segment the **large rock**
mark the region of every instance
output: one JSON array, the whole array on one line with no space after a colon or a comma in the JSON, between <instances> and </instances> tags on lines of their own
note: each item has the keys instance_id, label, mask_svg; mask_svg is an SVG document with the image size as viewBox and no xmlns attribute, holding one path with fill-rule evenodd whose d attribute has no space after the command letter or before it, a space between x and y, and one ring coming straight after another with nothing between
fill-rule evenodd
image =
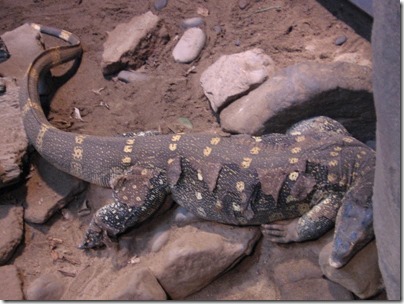
<instances>
[{"instance_id":1,"label":"large rock","mask_svg":"<svg viewBox=\"0 0 404 304\"><path fill-rule=\"evenodd\" d=\"M72 176L57 169L42 158L36 154L33 159L33 165L35 169L27 183L27 193L24 205L25 211L24 218L28 222L40 224L45 222L57 211L73 200L75 196L85 190L86 186L86 183Z\"/></svg>"},{"instance_id":2,"label":"large rock","mask_svg":"<svg viewBox=\"0 0 404 304\"><path fill-rule=\"evenodd\" d=\"M19 89L15 83L8 77L4 79L6 83L7 89L6 93L0 95L0 129L2 133L0 137L0 188L4 187L19 181L23 168L23 161L25 157L28 143L22 120L18 99L19 93Z\"/></svg>"},{"instance_id":3,"label":"large rock","mask_svg":"<svg viewBox=\"0 0 404 304\"><path fill-rule=\"evenodd\" d=\"M209 99L212 109L216 112L226 106L231 102L257 87L268 78L268 75L274 72L274 61L260 49L256 48L240 53L221 56L218 60L202 73L200 81L206 97Z\"/></svg>"},{"instance_id":4,"label":"large rock","mask_svg":"<svg viewBox=\"0 0 404 304\"><path fill-rule=\"evenodd\" d=\"M17 268L13 265L4 266L0 267L0 299L4 301L17 301L24 300L23 296L22 287L22 282L19 276Z\"/></svg>"},{"instance_id":5,"label":"large rock","mask_svg":"<svg viewBox=\"0 0 404 304\"><path fill-rule=\"evenodd\" d=\"M192 225L179 228L171 232L171 242L169 242L149 260L149 267L165 290L172 299L181 299L204 287L222 273L229 269L243 257L251 253L252 248L260 235L258 228L236 228L212 222L201 222Z\"/></svg>"},{"instance_id":6,"label":"large rock","mask_svg":"<svg viewBox=\"0 0 404 304\"><path fill-rule=\"evenodd\" d=\"M102 57L102 69L104 74L111 74L119 71L129 65L133 67L138 67L142 65L141 61L145 58L147 53L156 48L159 38L157 32L159 28L159 17L150 12L134 17L127 23L123 23L116 26L114 30L108 33L108 37L104 44L104 51ZM141 43L149 36L147 43L147 47Z\"/></svg>"},{"instance_id":7,"label":"large rock","mask_svg":"<svg viewBox=\"0 0 404 304\"><path fill-rule=\"evenodd\" d=\"M319 264L320 262L321 269L328 279L339 284L349 290L361 299L366 299L374 296L380 293L384 287L380 271L378 265L378 258L375 240L366 246L353 257L344 267L337 269L329 265L329 259L332 249L332 243L327 244L320 253Z\"/></svg>"},{"instance_id":8,"label":"large rock","mask_svg":"<svg viewBox=\"0 0 404 304\"><path fill-rule=\"evenodd\" d=\"M148 268L142 266L138 267L132 267L129 272L127 270L113 281L111 283L99 299L106 300L141 300L145 301L156 300L166 300L167 298L166 293Z\"/></svg>"},{"instance_id":9,"label":"large rock","mask_svg":"<svg viewBox=\"0 0 404 304\"><path fill-rule=\"evenodd\" d=\"M221 112L220 119L222 128L227 131L237 133L245 133L259 135L264 133L283 132L294 123L310 117L324 115L335 119L343 124L352 135L363 141L374 138L376 120L372 94L371 70L367 67L343 62L325 63L307 62L290 66L276 73L260 86L245 96L233 102Z\"/></svg>"},{"instance_id":10,"label":"large rock","mask_svg":"<svg viewBox=\"0 0 404 304\"><path fill-rule=\"evenodd\" d=\"M22 239L23 235L23 208L18 206L12 205L0 205L0 265L5 264L12 256L15 250L20 243Z\"/></svg>"},{"instance_id":11,"label":"large rock","mask_svg":"<svg viewBox=\"0 0 404 304\"><path fill-rule=\"evenodd\" d=\"M333 237L332 231L331 231L317 240L300 243L280 244L273 243L267 254L270 272L273 277L274 283L279 291L279 300L285 300L352 300L353 296L348 290L340 285L325 278L318 263L319 255L324 245L332 241Z\"/></svg>"},{"instance_id":12,"label":"large rock","mask_svg":"<svg viewBox=\"0 0 404 304\"><path fill-rule=\"evenodd\" d=\"M374 20L372 38L372 46L374 73L373 72L375 102L377 117L377 134L376 167L373 203L374 207L374 227L378 252L380 269L386 286L387 295L389 300L401 300L401 295L401 210L400 181L401 165L400 146L401 130L400 126L401 118L401 103L400 92L401 84L399 63L401 58L400 46L401 36L397 30L400 26L400 2L392 0L382 1L373 1Z\"/></svg>"},{"instance_id":13,"label":"large rock","mask_svg":"<svg viewBox=\"0 0 404 304\"><path fill-rule=\"evenodd\" d=\"M17 80L21 80L25 74L28 67L36 56L40 54L44 49L39 31L35 29L28 24L25 24L11 31L4 33L1 37L6 45L8 50L11 55L9 59L1 63L0 64L0 75L6 76L12 78L16 78Z\"/></svg>"}]
</instances>

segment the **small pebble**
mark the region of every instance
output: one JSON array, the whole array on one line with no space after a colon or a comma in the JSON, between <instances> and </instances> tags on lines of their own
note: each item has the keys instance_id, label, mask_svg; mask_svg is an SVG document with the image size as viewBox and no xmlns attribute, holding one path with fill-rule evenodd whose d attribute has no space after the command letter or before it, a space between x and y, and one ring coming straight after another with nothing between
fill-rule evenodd
<instances>
[{"instance_id":1,"label":"small pebble","mask_svg":"<svg viewBox=\"0 0 404 304\"><path fill-rule=\"evenodd\" d=\"M335 41L335 45L338 45L339 46L343 44L347 41L347 37L344 35L340 35L342 36L337 37Z\"/></svg>"},{"instance_id":2,"label":"small pebble","mask_svg":"<svg viewBox=\"0 0 404 304\"><path fill-rule=\"evenodd\" d=\"M204 20L200 17L192 17L194 18L189 18L182 21L181 23L181 27L184 29L192 28L193 27L197 27L204 24Z\"/></svg>"},{"instance_id":3,"label":"small pebble","mask_svg":"<svg viewBox=\"0 0 404 304\"><path fill-rule=\"evenodd\" d=\"M199 28L191 28L186 30L174 48L172 52L175 61L181 63L188 63L192 61L197 58L204 46L206 41L206 36L204 32Z\"/></svg>"},{"instance_id":4,"label":"small pebble","mask_svg":"<svg viewBox=\"0 0 404 304\"><path fill-rule=\"evenodd\" d=\"M219 25L215 25L213 28L213 29L216 34L220 34L222 31L222 27Z\"/></svg>"},{"instance_id":5,"label":"small pebble","mask_svg":"<svg viewBox=\"0 0 404 304\"><path fill-rule=\"evenodd\" d=\"M154 3L154 8L159 11L166 7L167 6L168 0L155 0Z\"/></svg>"},{"instance_id":6,"label":"small pebble","mask_svg":"<svg viewBox=\"0 0 404 304\"><path fill-rule=\"evenodd\" d=\"M243 10L248 6L249 2L249 0L239 0L239 4L238 4L240 9Z\"/></svg>"},{"instance_id":7,"label":"small pebble","mask_svg":"<svg viewBox=\"0 0 404 304\"><path fill-rule=\"evenodd\" d=\"M241 43L240 39L236 39L238 40L234 40L236 41L234 42L236 46L240 46L241 44Z\"/></svg>"},{"instance_id":8,"label":"small pebble","mask_svg":"<svg viewBox=\"0 0 404 304\"><path fill-rule=\"evenodd\" d=\"M6 84L4 80L5 79L0 79L0 93L5 93L6 91Z\"/></svg>"},{"instance_id":9,"label":"small pebble","mask_svg":"<svg viewBox=\"0 0 404 304\"><path fill-rule=\"evenodd\" d=\"M138 81L142 81L147 80L150 78L145 74L141 72L133 71L122 70L124 71L119 72L118 76L118 80L128 83Z\"/></svg>"}]
</instances>

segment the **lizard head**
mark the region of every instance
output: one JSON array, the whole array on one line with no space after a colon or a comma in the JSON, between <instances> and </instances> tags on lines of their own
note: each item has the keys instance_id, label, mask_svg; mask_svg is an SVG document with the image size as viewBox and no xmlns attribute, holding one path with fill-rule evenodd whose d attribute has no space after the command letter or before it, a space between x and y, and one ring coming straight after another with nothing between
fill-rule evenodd
<instances>
[{"instance_id":1,"label":"lizard head","mask_svg":"<svg viewBox=\"0 0 404 304\"><path fill-rule=\"evenodd\" d=\"M359 204L354 200L342 205L337 215L335 232L333 246L331 255L329 259L329 264L335 268L339 268L343 266L361 249L374 238L373 221L373 211L371 203L364 205Z\"/></svg>"},{"instance_id":2,"label":"lizard head","mask_svg":"<svg viewBox=\"0 0 404 304\"><path fill-rule=\"evenodd\" d=\"M100 247L104 246L103 237L103 230L94 223L91 223L85 235L84 241L77 247L80 249L88 249L93 248Z\"/></svg>"}]
</instances>

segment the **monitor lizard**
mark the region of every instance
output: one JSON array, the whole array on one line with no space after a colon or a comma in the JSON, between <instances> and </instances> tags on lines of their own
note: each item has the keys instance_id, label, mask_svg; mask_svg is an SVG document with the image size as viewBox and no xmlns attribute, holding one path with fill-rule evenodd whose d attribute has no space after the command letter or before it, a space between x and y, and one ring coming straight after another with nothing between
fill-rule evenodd
<instances>
[{"instance_id":1,"label":"monitor lizard","mask_svg":"<svg viewBox=\"0 0 404 304\"><path fill-rule=\"evenodd\" d=\"M45 50L31 64L21 85L20 102L25 129L30 142L43 157L56 167L85 181L113 189L114 202L99 209L92 218L80 248L85 249L103 246L107 237L116 236L150 217L161 205L167 195L171 193L174 201L202 219L233 225L261 225L262 231L271 241L283 243L316 239L335 226L332 254L329 260L330 265L337 268L346 264L352 256L373 238L372 190L375 166L375 152L366 145L352 137L340 123L327 117L317 117L296 124L284 134L269 134L261 136L239 135L220 136L209 134L180 134L145 136L120 136L102 137L66 132L58 129L49 123L42 109L37 88L41 77L56 65L81 58L82 50L79 38L70 32L32 23L40 32L60 38L69 44ZM280 224L275 222L286 219L294 219L288 224Z\"/></svg>"}]
</instances>

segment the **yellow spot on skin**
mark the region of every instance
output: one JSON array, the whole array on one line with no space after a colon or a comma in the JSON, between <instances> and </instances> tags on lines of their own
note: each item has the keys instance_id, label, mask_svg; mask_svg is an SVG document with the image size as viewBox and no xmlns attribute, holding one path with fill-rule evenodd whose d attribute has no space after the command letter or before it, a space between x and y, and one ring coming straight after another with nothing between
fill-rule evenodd
<instances>
[{"instance_id":1,"label":"yellow spot on skin","mask_svg":"<svg viewBox=\"0 0 404 304\"><path fill-rule=\"evenodd\" d=\"M43 141L43 137L44 139L45 134L49 128L49 126L42 124L39 132L37 136L36 141L37 149L40 150L42 149Z\"/></svg>"},{"instance_id":2,"label":"yellow spot on skin","mask_svg":"<svg viewBox=\"0 0 404 304\"><path fill-rule=\"evenodd\" d=\"M34 68L32 68L29 75L32 79L37 80L38 80L39 76L37 70Z\"/></svg>"},{"instance_id":3,"label":"yellow spot on skin","mask_svg":"<svg viewBox=\"0 0 404 304\"><path fill-rule=\"evenodd\" d=\"M198 207L197 210L198 214L203 217L206 217L206 213L204 209L202 207Z\"/></svg>"},{"instance_id":4,"label":"yellow spot on skin","mask_svg":"<svg viewBox=\"0 0 404 304\"><path fill-rule=\"evenodd\" d=\"M177 144L172 144L172 142L169 146L169 148L171 151L175 151L177 148Z\"/></svg>"},{"instance_id":5,"label":"yellow spot on skin","mask_svg":"<svg viewBox=\"0 0 404 304\"><path fill-rule=\"evenodd\" d=\"M359 154L356 155L358 159L361 159L363 157Z\"/></svg>"},{"instance_id":6,"label":"yellow spot on skin","mask_svg":"<svg viewBox=\"0 0 404 304\"><path fill-rule=\"evenodd\" d=\"M127 153L131 153L133 148L132 146L128 145L127 144L124 148L124 152Z\"/></svg>"},{"instance_id":7,"label":"yellow spot on skin","mask_svg":"<svg viewBox=\"0 0 404 304\"><path fill-rule=\"evenodd\" d=\"M258 136L253 136L254 140L257 142L262 142L262 137Z\"/></svg>"},{"instance_id":8,"label":"yellow spot on skin","mask_svg":"<svg viewBox=\"0 0 404 304\"><path fill-rule=\"evenodd\" d=\"M52 63L55 64L57 64L61 62L61 56L60 51L56 49L57 50L52 50L50 54L52 59Z\"/></svg>"},{"instance_id":9,"label":"yellow spot on skin","mask_svg":"<svg viewBox=\"0 0 404 304\"><path fill-rule=\"evenodd\" d=\"M290 203L294 201L295 201L295 197L291 195L288 195L286 199L286 203Z\"/></svg>"},{"instance_id":10,"label":"yellow spot on skin","mask_svg":"<svg viewBox=\"0 0 404 304\"><path fill-rule=\"evenodd\" d=\"M289 161L290 164L294 164L298 163L298 158L290 158Z\"/></svg>"},{"instance_id":11,"label":"yellow spot on skin","mask_svg":"<svg viewBox=\"0 0 404 304\"><path fill-rule=\"evenodd\" d=\"M334 147L334 150L337 151L341 151L342 149L342 147L338 146Z\"/></svg>"},{"instance_id":12,"label":"yellow spot on skin","mask_svg":"<svg viewBox=\"0 0 404 304\"><path fill-rule=\"evenodd\" d=\"M305 136L301 135L303 136L298 136L294 139L298 142L301 142L305 140Z\"/></svg>"},{"instance_id":13,"label":"yellow spot on skin","mask_svg":"<svg viewBox=\"0 0 404 304\"><path fill-rule=\"evenodd\" d=\"M338 161L337 160L333 160L329 162L328 165L332 167L334 167L338 165Z\"/></svg>"},{"instance_id":14,"label":"yellow spot on skin","mask_svg":"<svg viewBox=\"0 0 404 304\"><path fill-rule=\"evenodd\" d=\"M64 40L69 40L71 36L71 33L64 30L61 30L61 33L59 35L60 38Z\"/></svg>"},{"instance_id":15,"label":"yellow spot on skin","mask_svg":"<svg viewBox=\"0 0 404 304\"><path fill-rule=\"evenodd\" d=\"M236 187L237 191L242 192L243 192L245 188L245 183L243 181L239 181L236 183Z\"/></svg>"},{"instance_id":16,"label":"yellow spot on skin","mask_svg":"<svg viewBox=\"0 0 404 304\"><path fill-rule=\"evenodd\" d=\"M297 131L294 131L290 133L292 136L301 135L301 132Z\"/></svg>"},{"instance_id":17,"label":"yellow spot on skin","mask_svg":"<svg viewBox=\"0 0 404 304\"><path fill-rule=\"evenodd\" d=\"M204 156L209 156L211 154L212 150L212 148L210 147L205 147L205 149L203 151Z\"/></svg>"},{"instance_id":18,"label":"yellow spot on skin","mask_svg":"<svg viewBox=\"0 0 404 304\"><path fill-rule=\"evenodd\" d=\"M223 208L223 203L219 200L218 199L215 203L215 207L220 210Z\"/></svg>"},{"instance_id":19,"label":"yellow spot on skin","mask_svg":"<svg viewBox=\"0 0 404 304\"><path fill-rule=\"evenodd\" d=\"M334 157L338 156L340 154L337 152L332 151L331 153L330 151L330 155Z\"/></svg>"},{"instance_id":20,"label":"yellow spot on skin","mask_svg":"<svg viewBox=\"0 0 404 304\"><path fill-rule=\"evenodd\" d=\"M219 144L220 140L221 140L220 137L215 137L213 138L212 138L210 142L212 145L216 145Z\"/></svg>"},{"instance_id":21,"label":"yellow spot on skin","mask_svg":"<svg viewBox=\"0 0 404 304\"><path fill-rule=\"evenodd\" d=\"M352 143L353 141L353 139L348 137L344 137L346 138L343 138L343 142L344 141L348 143Z\"/></svg>"},{"instance_id":22,"label":"yellow spot on skin","mask_svg":"<svg viewBox=\"0 0 404 304\"><path fill-rule=\"evenodd\" d=\"M122 158L122 164L127 165L129 165L131 162L131 158L127 156L126 156Z\"/></svg>"},{"instance_id":23,"label":"yellow spot on skin","mask_svg":"<svg viewBox=\"0 0 404 304\"><path fill-rule=\"evenodd\" d=\"M147 174L148 172L148 170L147 169L143 169L141 172L141 176L142 174L143 176Z\"/></svg>"},{"instance_id":24,"label":"yellow spot on skin","mask_svg":"<svg viewBox=\"0 0 404 304\"><path fill-rule=\"evenodd\" d=\"M135 143L135 139L127 139L126 142L127 145L133 145Z\"/></svg>"},{"instance_id":25,"label":"yellow spot on skin","mask_svg":"<svg viewBox=\"0 0 404 304\"><path fill-rule=\"evenodd\" d=\"M253 147L250 151L250 153L256 155L257 153L258 155L261 149L258 147Z\"/></svg>"},{"instance_id":26,"label":"yellow spot on skin","mask_svg":"<svg viewBox=\"0 0 404 304\"><path fill-rule=\"evenodd\" d=\"M354 166L355 168L359 168L360 166L360 164L356 162Z\"/></svg>"},{"instance_id":27,"label":"yellow spot on skin","mask_svg":"<svg viewBox=\"0 0 404 304\"><path fill-rule=\"evenodd\" d=\"M80 147L76 146L75 148L74 146L73 154L73 158L77 161L81 161L83 156L83 149Z\"/></svg>"},{"instance_id":28,"label":"yellow spot on skin","mask_svg":"<svg viewBox=\"0 0 404 304\"><path fill-rule=\"evenodd\" d=\"M203 178L202 173L199 169L197 173L198 180L203 181Z\"/></svg>"},{"instance_id":29,"label":"yellow spot on skin","mask_svg":"<svg viewBox=\"0 0 404 304\"><path fill-rule=\"evenodd\" d=\"M79 177L82 175L82 165L79 163L73 161L72 163L71 161L71 166L70 171L72 175Z\"/></svg>"},{"instance_id":30,"label":"yellow spot on skin","mask_svg":"<svg viewBox=\"0 0 404 304\"><path fill-rule=\"evenodd\" d=\"M291 172L289 175L289 179L292 181L296 181L299 175L299 173L297 172Z\"/></svg>"},{"instance_id":31,"label":"yellow spot on skin","mask_svg":"<svg viewBox=\"0 0 404 304\"><path fill-rule=\"evenodd\" d=\"M78 144L82 144L84 142L85 136L83 135L76 135L75 138L75 143Z\"/></svg>"},{"instance_id":32,"label":"yellow spot on skin","mask_svg":"<svg viewBox=\"0 0 404 304\"><path fill-rule=\"evenodd\" d=\"M138 196L134 199L136 199L136 201L140 202L141 200L142 199Z\"/></svg>"},{"instance_id":33,"label":"yellow spot on skin","mask_svg":"<svg viewBox=\"0 0 404 304\"><path fill-rule=\"evenodd\" d=\"M252 158L246 157L244 157L242 162L241 163L241 167L246 169L250 167L252 160Z\"/></svg>"},{"instance_id":34,"label":"yellow spot on skin","mask_svg":"<svg viewBox=\"0 0 404 304\"><path fill-rule=\"evenodd\" d=\"M297 153L301 152L301 148L299 147L294 147L296 148L292 148L291 151L293 154L297 154Z\"/></svg>"},{"instance_id":35,"label":"yellow spot on skin","mask_svg":"<svg viewBox=\"0 0 404 304\"><path fill-rule=\"evenodd\" d=\"M362 155L366 155L367 154L366 151L362 151L364 150L360 151L360 152Z\"/></svg>"},{"instance_id":36,"label":"yellow spot on skin","mask_svg":"<svg viewBox=\"0 0 404 304\"><path fill-rule=\"evenodd\" d=\"M178 135L173 135L171 140L176 142L180 140L181 139L181 135L180 135L176 134Z\"/></svg>"},{"instance_id":37,"label":"yellow spot on skin","mask_svg":"<svg viewBox=\"0 0 404 304\"><path fill-rule=\"evenodd\" d=\"M309 204L299 204L298 206L298 210L300 214L304 214L308 212L310 209L310 208Z\"/></svg>"},{"instance_id":38,"label":"yellow spot on skin","mask_svg":"<svg viewBox=\"0 0 404 304\"><path fill-rule=\"evenodd\" d=\"M137 185L132 185L133 190L134 189L137 189Z\"/></svg>"},{"instance_id":39,"label":"yellow spot on skin","mask_svg":"<svg viewBox=\"0 0 404 304\"><path fill-rule=\"evenodd\" d=\"M170 164L174 162L174 159L170 159L172 158L168 159L167 164Z\"/></svg>"},{"instance_id":40,"label":"yellow spot on skin","mask_svg":"<svg viewBox=\"0 0 404 304\"><path fill-rule=\"evenodd\" d=\"M195 195L198 200L202 200L202 198L203 198L201 193L199 192L195 192Z\"/></svg>"},{"instance_id":41,"label":"yellow spot on skin","mask_svg":"<svg viewBox=\"0 0 404 304\"><path fill-rule=\"evenodd\" d=\"M125 200L128 200L128 198L125 194L122 198Z\"/></svg>"},{"instance_id":42,"label":"yellow spot on skin","mask_svg":"<svg viewBox=\"0 0 404 304\"><path fill-rule=\"evenodd\" d=\"M234 202L233 201L232 206L233 210L239 212L241 211L241 209L240 205Z\"/></svg>"},{"instance_id":43,"label":"yellow spot on skin","mask_svg":"<svg viewBox=\"0 0 404 304\"><path fill-rule=\"evenodd\" d=\"M336 181L337 178L335 174L328 174L327 178L328 182L332 183Z\"/></svg>"}]
</instances>

